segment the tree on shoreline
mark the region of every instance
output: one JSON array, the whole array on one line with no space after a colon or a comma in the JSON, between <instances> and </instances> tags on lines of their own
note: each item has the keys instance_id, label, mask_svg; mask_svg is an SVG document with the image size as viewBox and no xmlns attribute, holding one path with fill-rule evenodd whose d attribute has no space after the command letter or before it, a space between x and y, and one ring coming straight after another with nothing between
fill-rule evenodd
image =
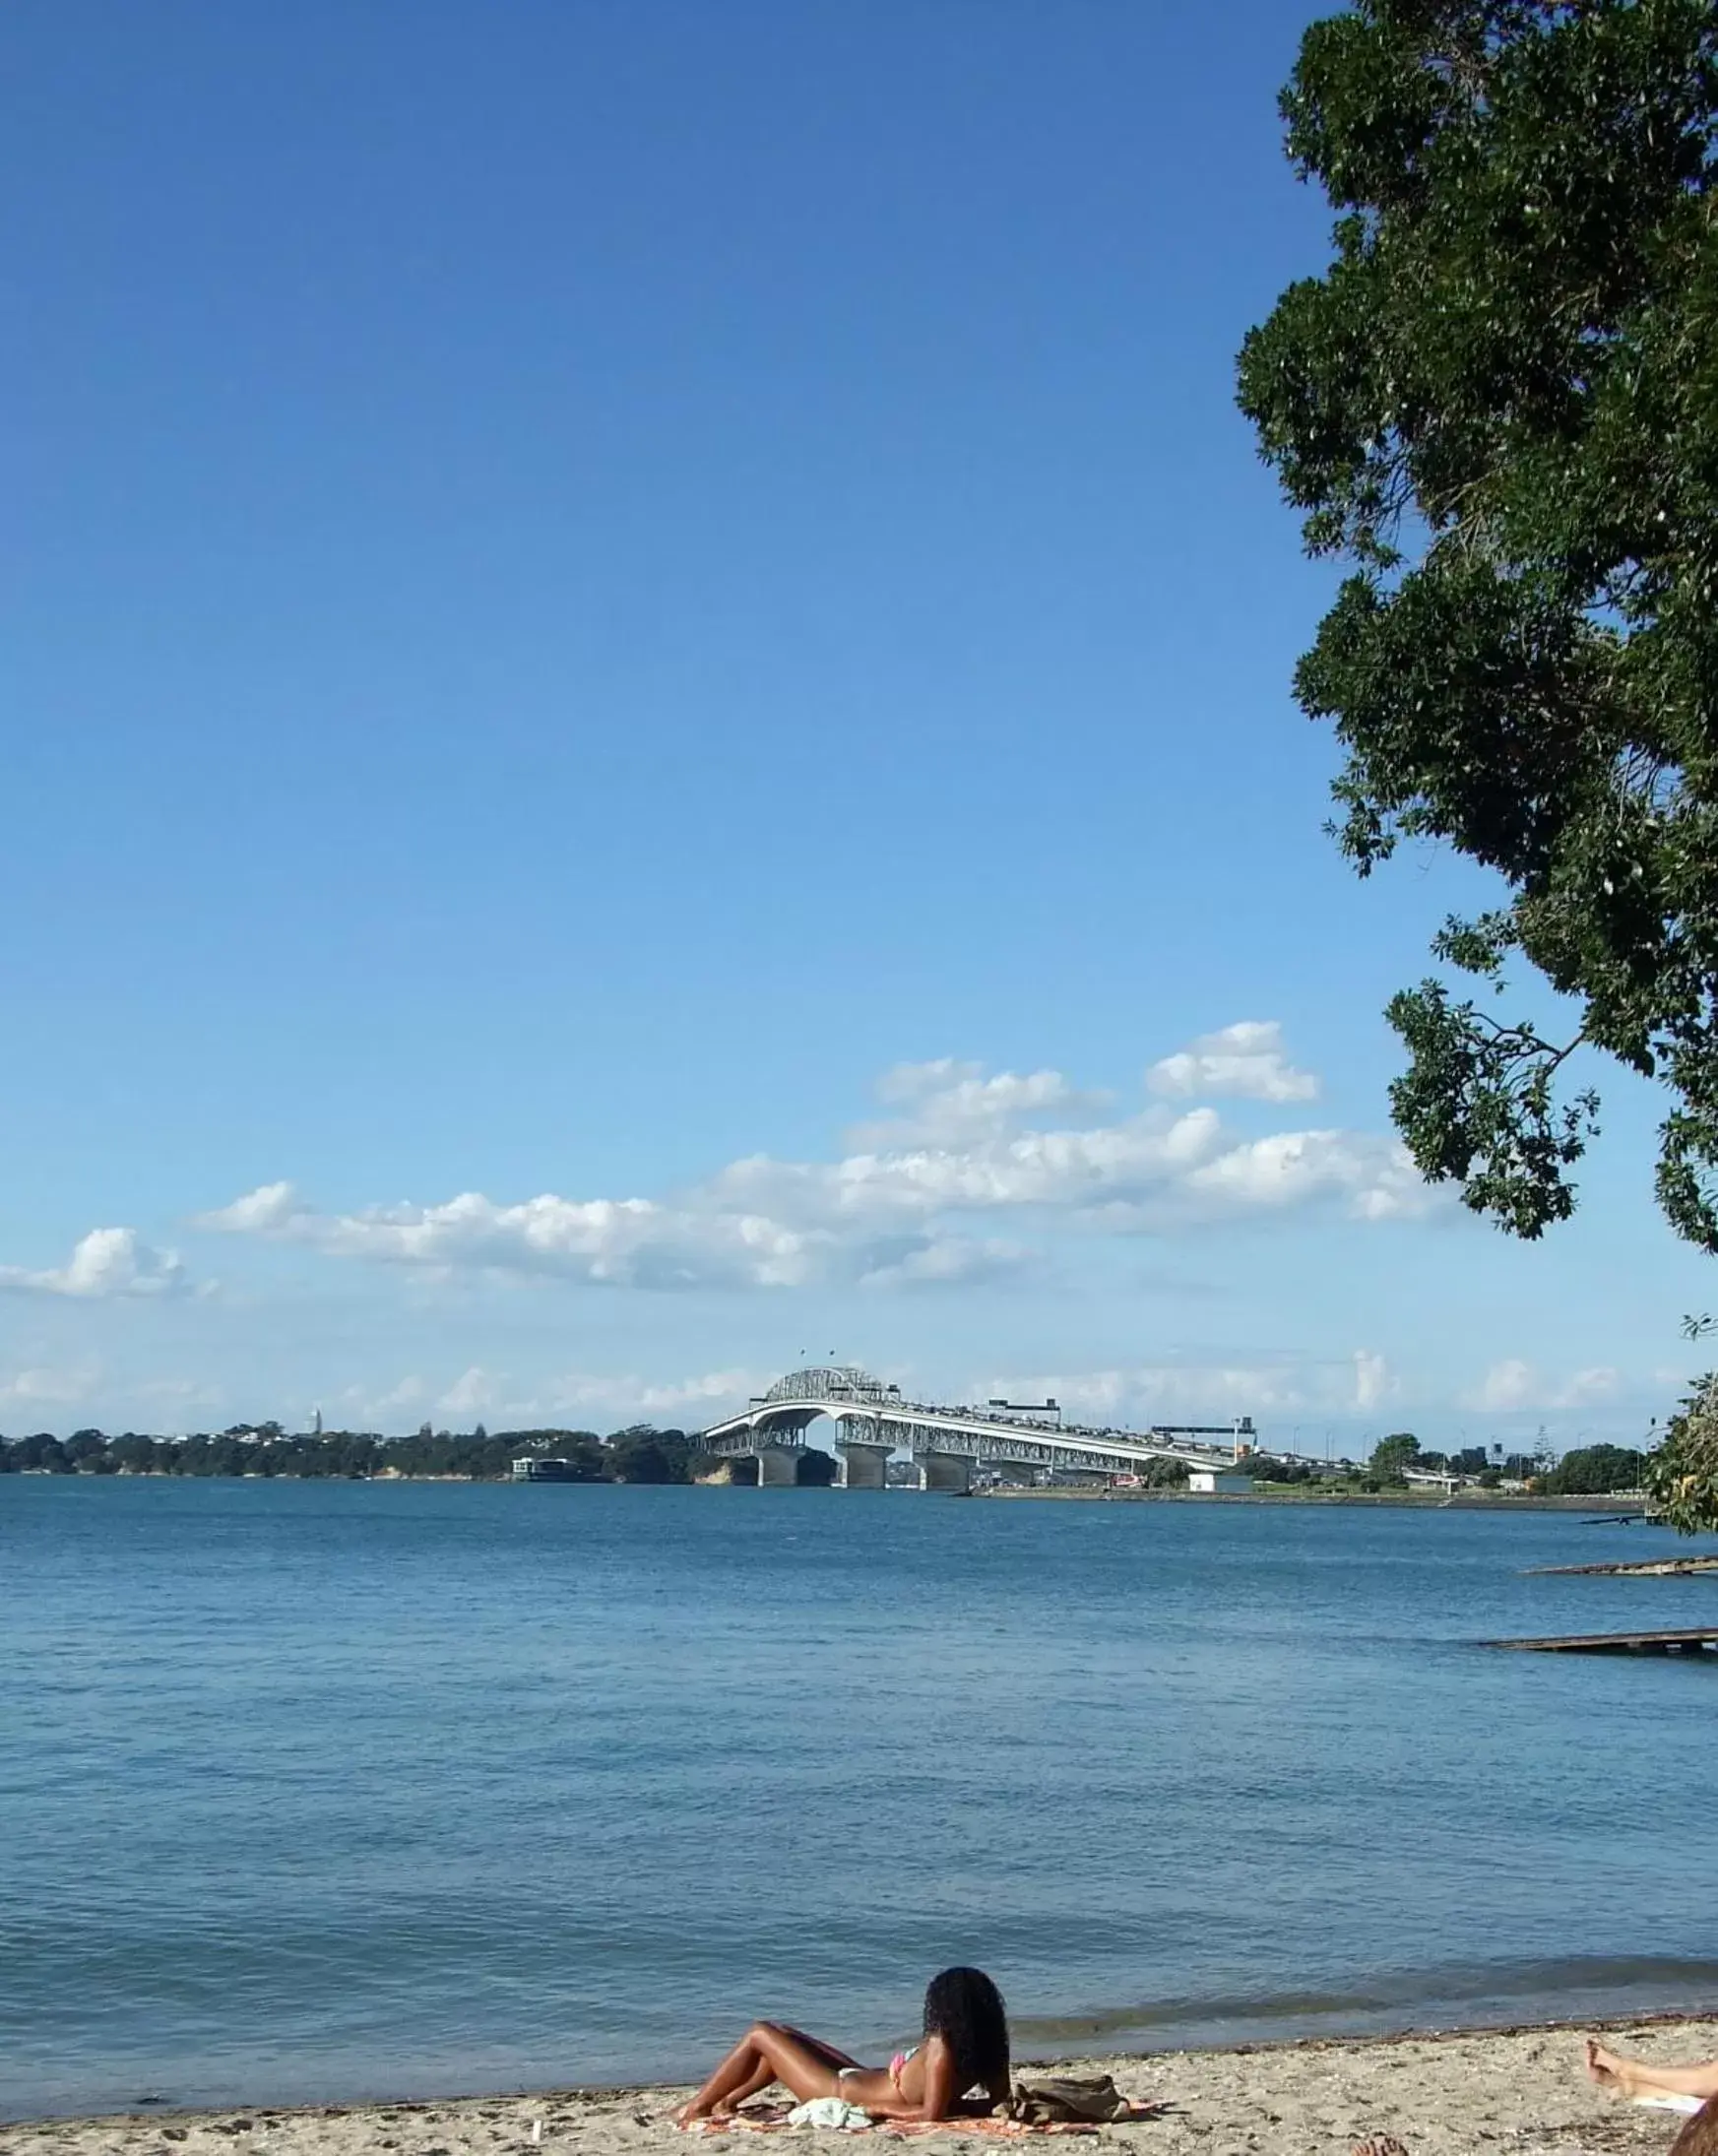
<instances>
[{"instance_id":1,"label":"tree on shoreline","mask_svg":"<svg viewBox=\"0 0 1718 2156\"><path fill-rule=\"evenodd\" d=\"M1602 1494L1640 1489L1645 1465L1644 1457L1640 1450L1604 1443L1575 1449L1564 1455L1544 1481L1543 1486L1548 1494L1578 1495Z\"/></svg>"},{"instance_id":2,"label":"tree on shoreline","mask_svg":"<svg viewBox=\"0 0 1718 2156\"><path fill-rule=\"evenodd\" d=\"M1670 1422L1664 1441L1647 1458L1642 1482L1666 1522L1683 1533L1696 1533L1714 1526L1713 1490L1718 1488L1718 1372L1700 1376Z\"/></svg>"},{"instance_id":3,"label":"tree on shoreline","mask_svg":"<svg viewBox=\"0 0 1718 2156\"><path fill-rule=\"evenodd\" d=\"M1353 10L1311 24L1282 101L1290 156L1338 212L1329 271L1291 285L1240 354L1240 400L1316 555L1346 555L1352 569L1296 675L1307 716L1332 721L1348 761L1335 787L1339 844L1364 877L1408 838L1442 842L1498 877L1503 904L1438 931L1434 958L1498 996L1521 970L1570 1007L1560 1034L1429 978L1387 1006L1410 1061L1390 1090L1393 1117L1421 1171L1509 1233L1533 1238L1575 1208L1573 1173L1597 1127L1597 1095L1566 1077L1604 1054L1666 1087L1656 1196L1679 1236L1718 1253L1718 229L1712 185L1718 126L1718 13L1709 0L1357 0ZM1718 1526L1718 1471L1705 1455L1681 1478L1680 1521Z\"/></svg>"},{"instance_id":4,"label":"tree on shoreline","mask_svg":"<svg viewBox=\"0 0 1718 2156\"><path fill-rule=\"evenodd\" d=\"M233 1426L223 1433L171 1438L83 1428L64 1441L45 1432L0 1444L0 1472L152 1474L178 1477L258 1477L266 1479L359 1479L380 1475L495 1481L509 1479L513 1458L528 1452L567 1461L571 1480L593 1482L685 1483L704 1458L696 1438L681 1430L635 1425L604 1440L593 1431L550 1428L486 1433L480 1427L468 1436L430 1430L400 1438L340 1430L292 1434L272 1424Z\"/></svg>"},{"instance_id":5,"label":"tree on shoreline","mask_svg":"<svg viewBox=\"0 0 1718 2156\"><path fill-rule=\"evenodd\" d=\"M1409 1432L1397 1432L1384 1436L1375 1446L1369 1460L1369 1472L1380 1484L1391 1487L1405 1486L1405 1470L1420 1463L1420 1447L1417 1437Z\"/></svg>"}]
</instances>

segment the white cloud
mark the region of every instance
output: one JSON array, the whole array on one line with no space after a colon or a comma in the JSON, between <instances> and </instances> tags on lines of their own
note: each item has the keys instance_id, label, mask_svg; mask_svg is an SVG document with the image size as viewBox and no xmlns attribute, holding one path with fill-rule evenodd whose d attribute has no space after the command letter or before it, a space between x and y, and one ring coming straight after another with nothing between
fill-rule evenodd
<instances>
[{"instance_id":1,"label":"white cloud","mask_svg":"<svg viewBox=\"0 0 1718 2156\"><path fill-rule=\"evenodd\" d=\"M875 1251L860 1284L873 1289L915 1285L966 1285L1017 1275L1034 1268L1034 1253L1022 1244L1002 1238L972 1239L946 1237L910 1242L892 1264L881 1250Z\"/></svg>"},{"instance_id":2,"label":"white cloud","mask_svg":"<svg viewBox=\"0 0 1718 2156\"><path fill-rule=\"evenodd\" d=\"M496 1396L496 1385L489 1373L479 1366L475 1365L468 1368L435 1403L440 1414L451 1417L464 1417L480 1415L492 1410Z\"/></svg>"},{"instance_id":3,"label":"white cloud","mask_svg":"<svg viewBox=\"0 0 1718 2156\"><path fill-rule=\"evenodd\" d=\"M1613 1366L1595 1366L1575 1371L1561 1386L1552 1402L1553 1407L1569 1408L1609 1401L1616 1397L1622 1386L1621 1372Z\"/></svg>"},{"instance_id":4,"label":"white cloud","mask_svg":"<svg viewBox=\"0 0 1718 2156\"><path fill-rule=\"evenodd\" d=\"M717 1420L774 1379L761 1379L749 1372L728 1369L678 1381L648 1380L634 1373L613 1375L574 1372L551 1376L530 1390L520 1388L507 1373L473 1364L433 1400L433 1419L438 1427L483 1419L492 1427L517 1427L540 1422L565 1423L568 1417L642 1420L677 1418L690 1409L706 1410L703 1421ZM387 1398L396 1407L422 1396L421 1383L409 1379Z\"/></svg>"},{"instance_id":5,"label":"white cloud","mask_svg":"<svg viewBox=\"0 0 1718 2156\"><path fill-rule=\"evenodd\" d=\"M1045 1069L1022 1075L1008 1071L986 1076L982 1064L945 1057L925 1062L897 1064L881 1076L874 1090L880 1102L903 1110L897 1119L860 1126L851 1134L853 1143L860 1148L914 1143L944 1144L997 1134L1027 1117L1052 1110L1063 1116L1081 1116L1098 1111L1110 1102L1109 1094L1080 1092L1059 1071Z\"/></svg>"},{"instance_id":6,"label":"white cloud","mask_svg":"<svg viewBox=\"0 0 1718 2156\"><path fill-rule=\"evenodd\" d=\"M1464 1397L1464 1403L1482 1412L1500 1413L1512 1412L1531 1405L1537 1393L1537 1378L1533 1366L1524 1360L1506 1359L1495 1363L1488 1369L1478 1387Z\"/></svg>"},{"instance_id":7,"label":"white cloud","mask_svg":"<svg viewBox=\"0 0 1718 2156\"><path fill-rule=\"evenodd\" d=\"M14 1266L0 1267L0 1290L92 1300L160 1296L181 1293L187 1285L183 1265L174 1253L151 1249L130 1227L94 1229L79 1240L64 1267L36 1270Z\"/></svg>"},{"instance_id":8,"label":"white cloud","mask_svg":"<svg viewBox=\"0 0 1718 2156\"><path fill-rule=\"evenodd\" d=\"M570 1277L596 1283L666 1288L693 1285L797 1285L815 1270L812 1238L753 1212L666 1206L644 1199L575 1201L548 1193L514 1204L500 1204L473 1191L438 1204L396 1203L343 1216L318 1212L284 1184L267 1186L198 1220L199 1227L302 1244L323 1252L418 1267L494 1269Z\"/></svg>"},{"instance_id":9,"label":"white cloud","mask_svg":"<svg viewBox=\"0 0 1718 2156\"><path fill-rule=\"evenodd\" d=\"M1226 1356L1206 1351L1153 1363L1096 1370L1005 1370L975 1381L967 1397L1057 1398L1069 1419L1135 1427L1152 1423L1212 1422L1245 1414L1256 1418L1269 1444L1317 1454L1327 1426L1343 1432L1337 1448L1364 1455L1385 1428L1413 1427L1429 1447L1451 1449L1488 1438L1486 1427L1468 1427L1466 1417L1527 1418L1546 1424L1561 1446L1589 1442L1598 1428L1627 1444L1640 1444L1648 1407L1663 1404L1659 1389L1640 1390L1623 1371L1599 1364L1551 1375L1525 1358L1507 1358L1493 1364L1474 1388L1459 1396L1425 1375L1403 1374L1378 1351L1360 1347L1347 1357L1256 1352ZM1298 1445L1291 1426L1304 1425Z\"/></svg>"},{"instance_id":10,"label":"white cloud","mask_svg":"<svg viewBox=\"0 0 1718 2156\"><path fill-rule=\"evenodd\" d=\"M1177 1114L1161 1108L1095 1129L1032 1130L964 1145L860 1153L832 1164L780 1163L763 1156L733 1164L712 1180L707 1192L724 1203L748 1205L764 1216L810 1225L1006 1209L1064 1214L1091 1226L1154 1228L1276 1211L1329 1196L1344 1200L1356 1218L1374 1220L1423 1211L1433 1201L1399 1144L1338 1129L1296 1132L1232 1144L1215 1110L1203 1107Z\"/></svg>"},{"instance_id":11,"label":"white cloud","mask_svg":"<svg viewBox=\"0 0 1718 2156\"><path fill-rule=\"evenodd\" d=\"M1462 1405L1482 1413L1508 1414L1532 1411L1562 1411L1605 1404L1615 1399L1622 1389L1622 1372L1609 1365L1580 1368L1559 1379L1543 1375L1531 1362L1510 1357L1490 1365L1477 1387L1462 1396Z\"/></svg>"},{"instance_id":12,"label":"white cloud","mask_svg":"<svg viewBox=\"0 0 1718 2156\"><path fill-rule=\"evenodd\" d=\"M82 1401L90 1396L97 1382L96 1373L87 1369L69 1370L35 1367L22 1369L0 1380L0 1400L20 1406L62 1406Z\"/></svg>"},{"instance_id":13,"label":"white cloud","mask_svg":"<svg viewBox=\"0 0 1718 2156\"><path fill-rule=\"evenodd\" d=\"M427 1388L421 1378L409 1374L401 1379L392 1387L374 1400L373 1406L378 1416L383 1417L394 1411L420 1407L426 1396ZM355 1398L355 1394L348 1394L348 1400Z\"/></svg>"},{"instance_id":14,"label":"white cloud","mask_svg":"<svg viewBox=\"0 0 1718 2156\"><path fill-rule=\"evenodd\" d=\"M1215 1108L1160 1105L1093 1123L1102 1096L1079 1091L1058 1071L986 1075L982 1066L946 1060L895 1067L877 1089L905 1116L833 1161L782 1161L763 1154L736 1161L672 1199L541 1196L507 1203L471 1191L441 1202L382 1204L344 1214L318 1211L286 1182L269 1183L207 1216L197 1225L407 1267L541 1274L594 1283L648 1288L951 1285L1035 1269L1044 1259L1027 1236L1051 1232L1163 1234L1328 1203L1365 1222L1419 1214L1433 1202L1399 1145L1374 1135L1325 1128L1241 1139L1227 1131ZM1301 1084L1275 1049L1276 1028L1246 1025L1207 1038L1279 1069L1278 1085ZM1007 1235L973 1231L984 1217L1006 1216Z\"/></svg>"},{"instance_id":15,"label":"white cloud","mask_svg":"<svg viewBox=\"0 0 1718 2156\"><path fill-rule=\"evenodd\" d=\"M669 1382L646 1380L635 1374L563 1373L543 1388L547 1405L559 1416L575 1412L606 1420L621 1416L666 1422L688 1418L700 1426L723 1419L782 1373L729 1368Z\"/></svg>"},{"instance_id":16,"label":"white cloud","mask_svg":"<svg viewBox=\"0 0 1718 2156\"><path fill-rule=\"evenodd\" d=\"M1293 1067L1283 1051L1280 1023L1273 1021L1242 1021L1195 1039L1188 1046L1153 1064L1146 1076L1150 1091L1172 1098L1239 1097L1281 1104L1315 1099L1320 1089L1316 1075Z\"/></svg>"},{"instance_id":17,"label":"white cloud","mask_svg":"<svg viewBox=\"0 0 1718 2156\"><path fill-rule=\"evenodd\" d=\"M131 1381L126 1390L141 1400L181 1409L219 1404L225 1396L223 1388L205 1379L189 1377L160 1376Z\"/></svg>"},{"instance_id":18,"label":"white cloud","mask_svg":"<svg viewBox=\"0 0 1718 2156\"><path fill-rule=\"evenodd\" d=\"M467 1427L479 1419L491 1429L591 1425L604 1430L634 1420L701 1427L732 1413L780 1374L726 1368L678 1380L648 1379L635 1373L566 1372L522 1385L507 1372L474 1364L440 1388L413 1373L379 1394L356 1386L342 1393L327 1420L388 1431L428 1419L438 1427Z\"/></svg>"},{"instance_id":19,"label":"white cloud","mask_svg":"<svg viewBox=\"0 0 1718 2156\"><path fill-rule=\"evenodd\" d=\"M1056 1398L1069 1420L1118 1427L1181 1422L1208 1423L1244 1416L1285 1418L1294 1415L1340 1417L1355 1413L1362 1363L1372 1363L1382 1374L1381 1359L1364 1357L1326 1362L1264 1355L1228 1361L1175 1361L1091 1371L994 1375L973 1390L976 1397ZM1287 1444L1290 1432L1278 1428L1276 1441Z\"/></svg>"},{"instance_id":20,"label":"white cloud","mask_svg":"<svg viewBox=\"0 0 1718 2156\"><path fill-rule=\"evenodd\" d=\"M303 1208L292 1183L284 1180L263 1185L225 1207L200 1217L196 1225L217 1230L268 1234L284 1231Z\"/></svg>"},{"instance_id":21,"label":"white cloud","mask_svg":"<svg viewBox=\"0 0 1718 2156\"><path fill-rule=\"evenodd\" d=\"M1234 1147L1189 1173L1187 1189L1241 1211L1279 1210L1327 1194L1343 1194L1357 1218L1380 1220L1427 1210L1431 1195L1400 1143L1337 1129L1282 1133Z\"/></svg>"},{"instance_id":22,"label":"white cloud","mask_svg":"<svg viewBox=\"0 0 1718 2156\"><path fill-rule=\"evenodd\" d=\"M1354 1386L1353 1407L1357 1413L1365 1414L1378 1407L1394 1389L1394 1383L1384 1356L1358 1349L1354 1355Z\"/></svg>"}]
</instances>

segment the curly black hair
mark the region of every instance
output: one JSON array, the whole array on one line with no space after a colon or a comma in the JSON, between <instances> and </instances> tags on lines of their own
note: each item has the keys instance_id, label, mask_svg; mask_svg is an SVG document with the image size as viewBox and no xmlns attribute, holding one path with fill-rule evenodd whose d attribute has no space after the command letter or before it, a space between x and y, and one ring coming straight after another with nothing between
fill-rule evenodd
<instances>
[{"instance_id":1,"label":"curly black hair","mask_svg":"<svg viewBox=\"0 0 1718 2156\"><path fill-rule=\"evenodd\" d=\"M924 2036L940 2035L950 2047L955 2061L957 2094L981 2083L996 2102L1008 2096L1010 2081L1010 2041L1004 2000L992 1980L979 1969L964 1966L946 1969L932 1979L925 1992L923 2028Z\"/></svg>"}]
</instances>

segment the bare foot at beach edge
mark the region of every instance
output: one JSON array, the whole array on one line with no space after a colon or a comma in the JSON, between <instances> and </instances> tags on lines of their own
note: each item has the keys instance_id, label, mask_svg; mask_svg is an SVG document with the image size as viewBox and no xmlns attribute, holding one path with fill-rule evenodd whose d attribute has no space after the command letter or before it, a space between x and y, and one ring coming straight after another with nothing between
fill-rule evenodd
<instances>
[{"instance_id":1,"label":"bare foot at beach edge","mask_svg":"<svg viewBox=\"0 0 1718 2156\"><path fill-rule=\"evenodd\" d=\"M696 2097L672 2115L672 2123L682 2129L707 2122L722 2123L731 2122L736 2115L734 2104L720 2098L706 2108L701 2108Z\"/></svg>"},{"instance_id":2,"label":"bare foot at beach edge","mask_svg":"<svg viewBox=\"0 0 1718 2156\"><path fill-rule=\"evenodd\" d=\"M1624 2097L1631 2095L1635 2079L1634 2063L1609 2051L1594 2038L1588 2037L1585 2043L1585 2061L1587 2073L1598 2086Z\"/></svg>"}]
</instances>

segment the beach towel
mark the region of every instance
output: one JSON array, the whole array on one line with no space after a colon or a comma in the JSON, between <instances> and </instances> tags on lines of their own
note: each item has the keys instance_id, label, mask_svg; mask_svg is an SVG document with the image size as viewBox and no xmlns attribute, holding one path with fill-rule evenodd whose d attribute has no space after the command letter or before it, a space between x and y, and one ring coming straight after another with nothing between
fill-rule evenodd
<instances>
[{"instance_id":1,"label":"beach towel","mask_svg":"<svg viewBox=\"0 0 1718 2156\"><path fill-rule=\"evenodd\" d=\"M1101 2128L1091 2124L1050 2124L1036 2125L1012 2120L986 2117L954 2119L935 2122L876 2121L868 2130L890 2137L903 2138L934 2133L1017 2137L1046 2134L1095 2136ZM771 2118L738 2113L725 2120L699 2120L681 2130L704 2137L733 2132L764 2133L790 2131L788 2117Z\"/></svg>"},{"instance_id":2,"label":"beach towel","mask_svg":"<svg viewBox=\"0 0 1718 2156\"><path fill-rule=\"evenodd\" d=\"M789 2127L807 2127L853 2131L869 2129L875 2123L871 2114L840 2097L831 2096L814 2099L800 2104L788 2114L785 2123Z\"/></svg>"},{"instance_id":3,"label":"beach towel","mask_svg":"<svg viewBox=\"0 0 1718 2156\"><path fill-rule=\"evenodd\" d=\"M1091 2122L1031 2122L1010 2117L963 2116L938 2122L874 2119L869 2130L885 2136L901 2138L949 2133L1003 2138L1049 2135L1096 2136L1101 2126ZM789 2131L794 2112L811 2107L777 2104L751 2106L725 2119L700 2119L681 2130L703 2137L733 2132L760 2133ZM1131 2104L1110 2124L1142 2123L1161 2116L1170 2108L1164 2103ZM818 2099L821 2104L839 2103L841 2099Z\"/></svg>"},{"instance_id":4,"label":"beach towel","mask_svg":"<svg viewBox=\"0 0 1718 2156\"><path fill-rule=\"evenodd\" d=\"M1696 2096L1668 2092L1636 2095L1629 2100L1635 2104L1650 2108L1656 2108L1690 2117L1703 2109L1706 2099Z\"/></svg>"}]
</instances>

